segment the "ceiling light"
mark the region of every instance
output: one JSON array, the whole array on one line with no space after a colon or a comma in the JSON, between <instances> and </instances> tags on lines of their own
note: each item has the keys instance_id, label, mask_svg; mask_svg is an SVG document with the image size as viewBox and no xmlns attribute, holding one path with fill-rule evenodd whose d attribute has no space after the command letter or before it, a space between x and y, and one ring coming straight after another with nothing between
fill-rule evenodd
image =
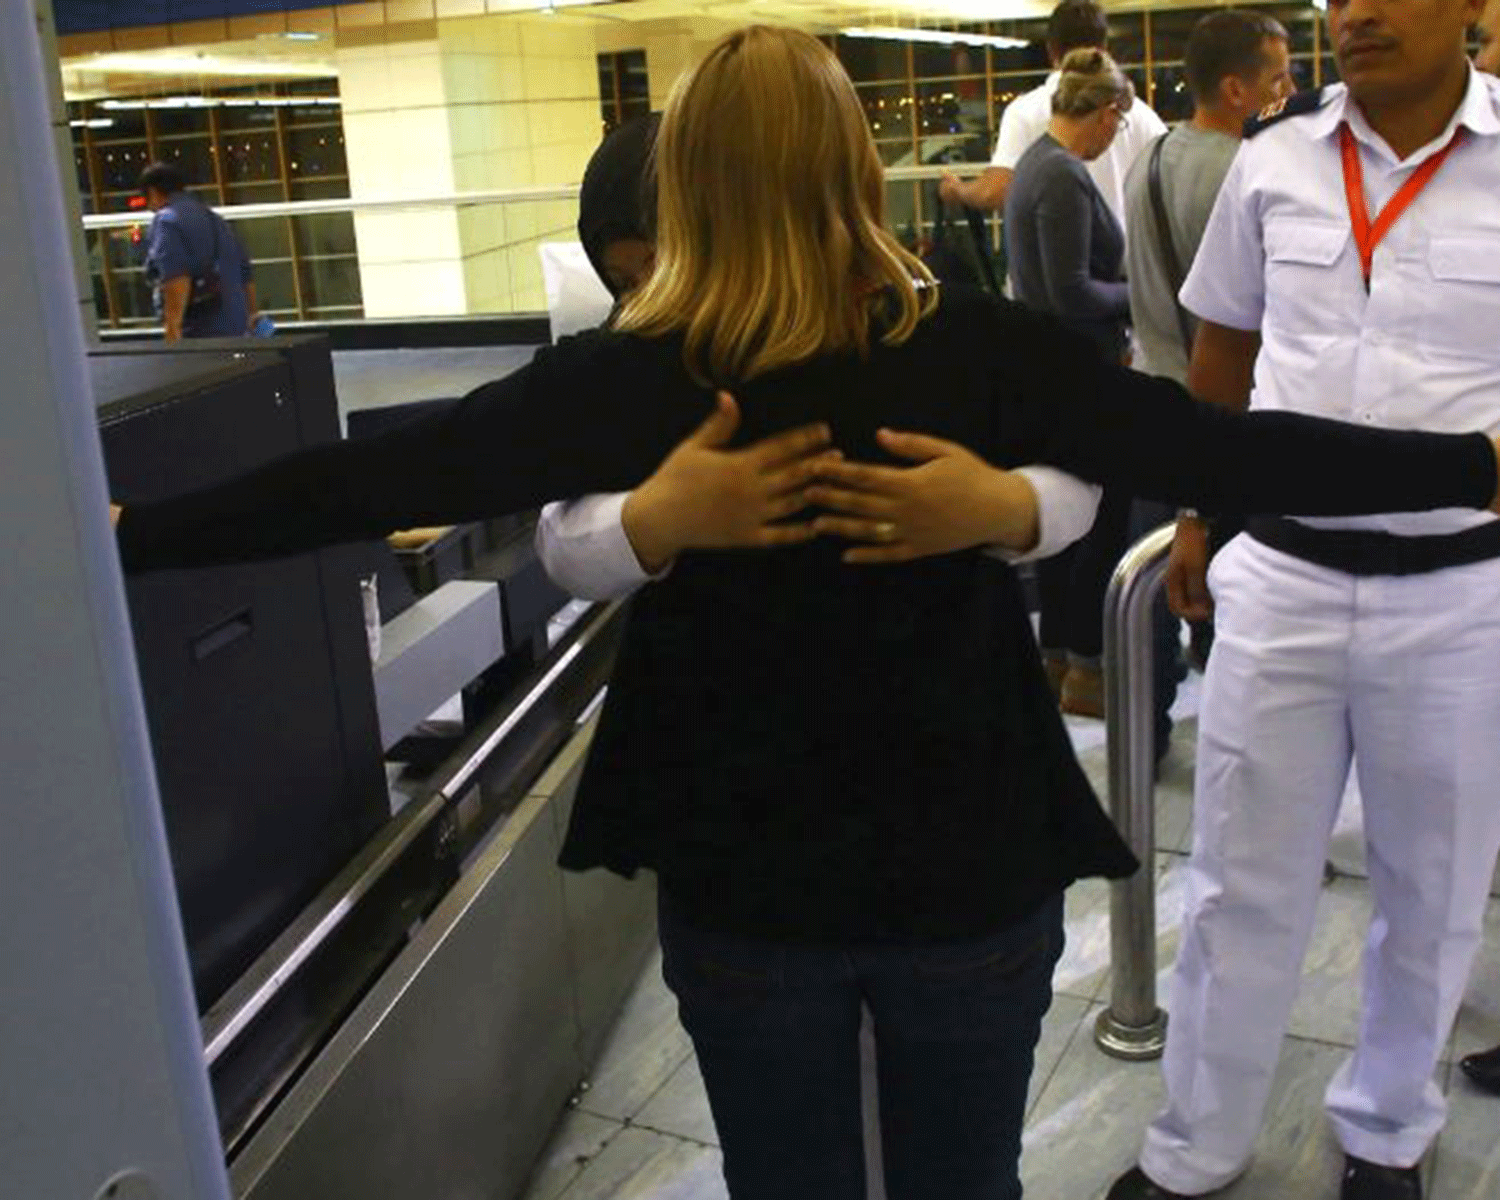
<instances>
[{"instance_id":1,"label":"ceiling light","mask_svg":"<svg viewBox=\"0 0 1500 1200\"><path fill-rule=\"evenodd\" d=\"M840 35L848 37L944 44L958 44L1005 49L1023 48L1031 44L1024 39L1000 36L974 34L955 31L879 26L847 27L839 31Z\"/></svg>"},{"instance_id":2,"label":"ceiling light","mask_svg":"<svg viewBox=\"0 0 1500 1200\"><path fill-rule=\"evenodd\" d=\"M227 108L339 106L341 102L338 97L317 96L219 97L190 95L143 99L110 99L101 101L99 106L105 110L176 109L223 107Z\"/></svg>"},{"instance_id":3,"label":"ceiling light","mask_svg":"<svg viewBox=\"0 0 1500 1200\"><path fill-rule=\"evenodd\" d=\"M323 62L288 59L260 60L213 55L205 52L179 53L123 52L100 54L84 59L69 60L65 65L69 71L82 74L113 73L227 76L326 77L336 73L331 65Z\"/></svg>"}]
</instances>

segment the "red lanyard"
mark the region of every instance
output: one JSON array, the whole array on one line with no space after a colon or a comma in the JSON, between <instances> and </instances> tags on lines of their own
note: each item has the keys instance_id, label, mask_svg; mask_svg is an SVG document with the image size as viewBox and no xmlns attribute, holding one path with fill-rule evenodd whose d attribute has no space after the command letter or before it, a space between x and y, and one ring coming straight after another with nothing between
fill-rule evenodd
<instances>
[{"instance_id":1,"label":"red lanyard","mask_svg":"<svg viewBox=\"0 0 1500 1200\"><path fill-rule=\"evenodd\" d=\"M1359 250L1364 281L1368 291L1371 279L1373 255L1378 244L1439 170L1450 153L1461 140L1465 132L1462 126L1457 129L1448 144L1421 164L1379 213L1372 228L1365 203L1362 168L1356 139L1346 121L1339 129L1345 187L1354 237Z\"/></svg>"}]
</instances>

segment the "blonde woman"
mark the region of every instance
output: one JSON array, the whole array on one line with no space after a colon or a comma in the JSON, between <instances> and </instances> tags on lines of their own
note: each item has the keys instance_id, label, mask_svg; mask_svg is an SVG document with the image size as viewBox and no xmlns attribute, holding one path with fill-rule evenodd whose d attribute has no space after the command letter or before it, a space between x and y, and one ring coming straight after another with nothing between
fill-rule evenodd
<instances>
[{"instance_id":1,"label":"blonde woman","mask_svg":"<svg viewBox=\"0 0 1500 1200\"><path fill-rule=\"evenodd\" d=\"M735 1200L863 1200L858 1051L861 1003L875 1015L886 1184L893 1200L1008 1200L1019 1196L1020 1132L1032 1057L1062 941L1062 889L1082 875L1124 876L1136 867L1081 773L1047 690L1014 572L966 546L989 541L1024 549L1039 536L1030 486L991 465L1038 460L1201 507L1320 512L1490 504L1496 495L1496 451L1487 437L1384 432L1277 414L1242 416L1195 403L1175 385L1109 367L1056 321L974 295L940 292L882 226L882 172L853 87L832 54L812 36L758 27L727 36L674 88L659 131L657 268L620 313L620 332L568 340L439 417L380 437L308 451L189 497L125 506L117 531L129 569L265 556L420 523L469 519L599 490L631 491L625 524L642 557L676 564L637 597L562 855L565 868L658 873L666 974L698 1053ZM865 502L860 484L886 468L887 425L909 429L973 490L927 510L930 557L912 563L893 512ZM713 385L734 386L746 440L779 433L801 447L830 439L848 457L835 482L808 486L807 467L767 459L738 494L705 487L701 467L717 421ZM845 557L886 551L894 561L852 566ZM825 508L783 527L811 499ZM877 540L863 551L834 534Z\"/></svg>"}]
</instances>

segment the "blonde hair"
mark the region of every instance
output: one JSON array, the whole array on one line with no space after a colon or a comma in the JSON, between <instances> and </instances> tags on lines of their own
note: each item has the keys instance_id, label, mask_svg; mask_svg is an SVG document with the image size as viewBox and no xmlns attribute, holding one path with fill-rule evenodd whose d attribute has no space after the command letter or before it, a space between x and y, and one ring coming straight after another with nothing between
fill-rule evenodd
<instances>
[{"instance_id":1,"label":"blonde hair","mask_svg":"<svg viewBox=\"0 0 1500 1200\"><path fill-rule=\"evenodd\" d=\"M868 350L871 321L878 311L884 319L881 342L899 345L937 304L931 273L884 228L884 173L853 85L834 55L814 37L789 29L752 26L720 39L701 63L678 80L666 105L654 152L658 202L656 264L648 281L626 302L615 328L651 336L683 331L685 366L699 382L733 383L827 353ZM915 279L928 285L920 295Z\"/></svg>"},{"instance_id":2,"label":"blonde hair","mask_svg":"<svg viewBox=\"0 0 1500 1200\"><path fill-rule=\"evenodd\" d=\"M1060 77L1058 87L1052 98L1052 111L1057 115L1083 117L1106 107L1115 106L1123 113L1131 107L1134 97L1134 86L1107 52L1098 48L1078 48L1069 52L1059 65Z\"/></svg>"}]
</instances>

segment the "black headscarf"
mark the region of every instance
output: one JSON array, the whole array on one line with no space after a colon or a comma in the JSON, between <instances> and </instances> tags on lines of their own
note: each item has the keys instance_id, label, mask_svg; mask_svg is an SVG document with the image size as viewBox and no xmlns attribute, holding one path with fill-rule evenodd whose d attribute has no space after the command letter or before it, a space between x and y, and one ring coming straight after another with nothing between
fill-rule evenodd
<instances>
[{"instance_id":1,"label":"black headscarf","mask_svg":"<svg viewBox=\"0 0 1500 1200\"><path fill-rule=\"evenodd\" d=\"M606 287L616 294L603 268L602 249L611 242L625 238L654 241L655 187L649 168L660 117L654 113L632 120L612 131L595 151L586 168L581 185L578 234L590 262Z\"/></svg>"}]
</instances>

